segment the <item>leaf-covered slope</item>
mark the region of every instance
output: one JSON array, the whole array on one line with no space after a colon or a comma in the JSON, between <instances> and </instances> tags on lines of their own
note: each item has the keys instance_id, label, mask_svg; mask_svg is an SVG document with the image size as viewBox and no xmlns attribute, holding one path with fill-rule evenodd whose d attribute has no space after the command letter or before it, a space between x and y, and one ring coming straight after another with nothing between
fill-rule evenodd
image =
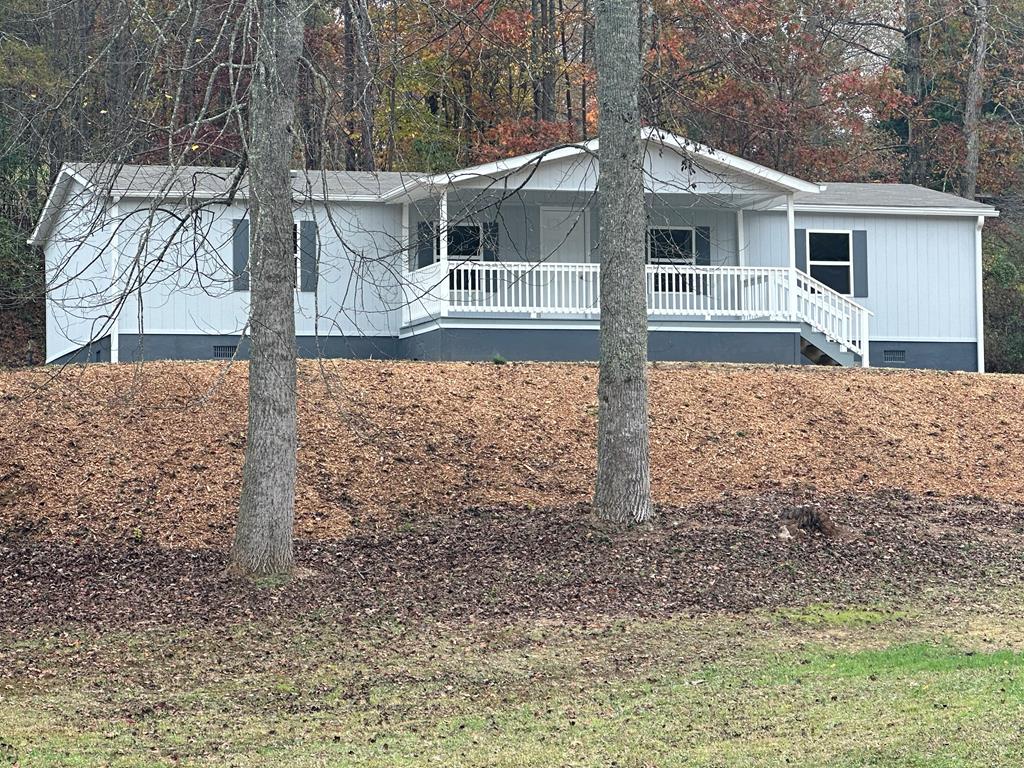
<instances>
[{"instance_id":1,"label":"leaf-covered slope","mask_svg":"<svg viewBox=\"0 0 1024 768\"><path fill-rule=\"evenodd\" d=\"M657 502L670 505L713 500L725 493L751 495L795 485L864 493L895 488L931 495L978 495L993 499L1024 500L1024 456L1015 438L1024 432L1021 378L938 373L723 366L654 366L651 376L653 485ZM589 499L595 454L596 368L585 365L511 365L305 361L300 368L300 466L297 524L299 538L339 538L352 528L392 523L398 514L426 515L472 506L564 506ZM151 363L141 367L116 366L0 372L0 528L49 537L131 538L167 545L220 545L229 539L237 498L244 444L246 369L207 363Z\"/></svg>"}]
</instances>

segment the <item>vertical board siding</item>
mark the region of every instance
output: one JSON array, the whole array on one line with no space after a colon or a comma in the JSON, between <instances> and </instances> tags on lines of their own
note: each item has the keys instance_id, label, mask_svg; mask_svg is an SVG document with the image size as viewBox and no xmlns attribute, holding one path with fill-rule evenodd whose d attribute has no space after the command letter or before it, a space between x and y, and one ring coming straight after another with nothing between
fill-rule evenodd
<instances>
[{"instance_id":1,"label":"vertical board siding","mask_svg":"<svg viewBox=\"0 0 1024 768\"><path fill-rule=\"evenodd\" d=\"M884 339L925 339L968 340L977 338L975 283L974 218L825 214L798 213L796 217L797 227L803 229L866 230L869 296L856 300L872 311L871 337ZM787 257L785 214L776 212L750 212L745 218L751 253L749 263L758 266L785 266Z\"/></svg>"},{"instance_id":2,"label":"vertical board siding","mask_svg":"<svg viewBox=\"0 0 1024 768\"><path fill-rule=\"evenodd\" d=\"M122 259L139 259L153 270L141 292L142 308L140 318L138 296L132 296L121 313L119 329L126 333L203 333L227 335L242 332L247 321L249 292L232 290L232 221L249 215L241 204L207 212L201 227L203 233L197 246L192 228L174 235L175 219L167 214L150 212L144 205L138 208L122 231L132 234L122 242ZM329 211L319 203L296 209L295 220L316 221L320 246L317 292L295 292L297 334L369 336L396 335L400 326L400 205L332 204ZM149 231L148 243L141 233Z\"/></svg>"},{"instance_id":3,"label":"vertical board siding","mask_svg":"<svg viewBox=\"0 0 1024 768\"><path fill-rule=\"evenodd\" d=\"M97 199L76 181L72 181L66 193L63 208L44 247L47 292L46 311L46 359L50 360L90 343L109 332L109 318L116 305L116 298L110 284L112 262L110 244L113 234L113 222L103 218Z\"/></svg>"}]
</instances>

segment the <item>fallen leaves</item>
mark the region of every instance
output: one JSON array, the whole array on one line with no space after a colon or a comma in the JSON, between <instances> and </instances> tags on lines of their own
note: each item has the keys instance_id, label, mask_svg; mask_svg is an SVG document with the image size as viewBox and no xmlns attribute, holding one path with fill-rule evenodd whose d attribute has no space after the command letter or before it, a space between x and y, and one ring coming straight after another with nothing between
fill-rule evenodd
<instances>
[{"instance_id":1,"label":"fallen leaves","mask_svg":"<svg viewBox=\"0 0 1024 768\"><path fill-rule=\"evenodd\" d=\"M586 506L537 509L522 507L467 508L425 518L406 518L394 526L365 529L340 540L301 540L296 555L307 576L276 588L259 588L227 576L225 548L169 548L143 542L102 543L39 539L8 530L0 536L0 630L21 634L34 628L92 626L105 630L145 626L229 626L236 621L316 615L341 623L547 619L676 615L817 603L895 603L933 587L973 594L1018 582L1024 563L1024 506L983 502L927 500L902 494L815 496L836 522L857 534L836 542L815 533L784 541L777 536L780 521L798 499L786 493L755 497L735 497L678 508L660 508L653 526L614 534L590 525Z\"/></svg>"},{"instance_id":2,"label":"fallen leaves","mask_svg":"<svg viewBox=\"0 0 1024 768\"><path fill-rule=\"evenodd\" d=\"M892 487L941 496L975 495L993 499L1024 500L1024 453L1012 450L1024 428L1021 378L928 372L725 366L658 365L651 367L652 479L656 501L674 506L716 499L724 493L757 494L798 486L865 493ZM496 505L563 506L588 500L593 488L597 369L589 365L306 361L300 364L300 449L296 525L300 538L342 538L353 530L391 524L400 514L431 515L463 507ZM65 369L56 379L52 367L0 373L0 528L81 541L139 541L167 546L222 546L229 540L237 505L246 422L246 366L173 362Z\"/></svg>"}]
</instances>

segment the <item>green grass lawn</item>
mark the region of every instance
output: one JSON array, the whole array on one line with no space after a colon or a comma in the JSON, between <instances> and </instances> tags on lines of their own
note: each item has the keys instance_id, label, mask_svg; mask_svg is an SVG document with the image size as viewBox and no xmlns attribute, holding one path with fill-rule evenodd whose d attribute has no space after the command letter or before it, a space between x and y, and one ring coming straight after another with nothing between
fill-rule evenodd
<instances>
[{"instance_id":1,"label":"green grass lawn","mask_svg":"<svg viewBox=\"0 0 1024 768\"><path fill-rule=\"evenodd\" d=\"M101 636L56 634L6 645L0 655L0 766L159 766L168 765L321 766L1020 766L1024 761L1024 629L1018 621L1024 599L1014 594L969 611L931 600L927 607L815 606L741 616L597 622L587 626L561 623L348 627L326 612L264 627L253 624L175 632L153 630Z\"/></svg>"}]
</instances>

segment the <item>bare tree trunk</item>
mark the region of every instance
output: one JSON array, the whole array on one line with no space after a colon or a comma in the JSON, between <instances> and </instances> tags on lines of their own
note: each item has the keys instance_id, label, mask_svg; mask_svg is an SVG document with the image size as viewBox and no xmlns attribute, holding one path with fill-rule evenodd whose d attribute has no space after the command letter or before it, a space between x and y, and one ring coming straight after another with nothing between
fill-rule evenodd
<instances>
[{"instance_id":1,"label":"bare tree trunk","mask_svg":"<svg viewBox=\"0 0 1024 768\"><path fill-rule=\"evenodd\" d=\"M924 22L922 7L923 0L905 0L906 27L904 33L904 91L910 102L906 125L906 134L904 138L907 154L903 177L905 182L922 185L927 183L928 172L921 145L922 138L919 131L920 111L923 105L925 96L925 87L922 66L922 33Z\"/></svg>"},{"instance_id":2,"label":"bare tree trunk","mask_svg":"<svg viewBox=\"0 0 1024 768\"><path fill-rule=\"evenodd\" d=\"M581 58L583 74L581 78L580 95L580 135L585 141L588 137L587 114L588 106L587 69L589 49L589 36L590 18L588 6L588 0L582 0Z\"/></svg>"},{"instance_id":3,"label":"bare tree trunk","mask_svg":"<svg viewBox=\"0 0 1024 768\"><path fill-rule=\"evenodd\" d=\"M365 0L345 0L342 4L345 70L343 99L342 103L346 116L347 145L346 160L346 170L376 170L373 141L374 113L376 106L377 92L375 80L378 47Z\"/></svg>"},{"instance_id":4,"label":"bare tree trunk","mask_svg":"<svg viewBox=\"0 0 1024 768\"><path fill-rule=\"evenodd\" d=\"M296 359L294 296L296 273L293 238L293 199L290 173L299 63L303 35L302 6L295 0L257 0L258 38L250 97L248 155L250 183L251 248L250 253L251 294L250 321L252 351L249 371L248 430L237 531L231 553L232 567L242 573L258 575L289 573L293 565L293 530L297 442Z\"/></svg>"},{"instance_id":5,"label":"bare tree trunk","mask_svg":"<svg viewBox=\"0 0 1024 768\"><path fill-rule=\"evenodd\" d=\"M551 121L556 120L555 99L556 82L555 69L555 0L542 0L543 47L542 82L543 95L542 120Z\"/></svg>"},{"instance_id":6,"label":"bare tree trunk","mask_svg":"<svg viewBox=\"0 0 1024 768\"><path fill-rule=\"evenodd\" d=\"M972 60L967 82L964 118L964 132L966 144L966 154L961 185L961 196L970 199L975 199L980 151L980 132L979 128L983 96L985 64L988 46L989 22L989 0L974 0L973 8L970 9L973 20Z\"/></svg>"},{"instance_id":7,"label":"bare tree trunk","mask_svg":"<svg viewBox=\"0 0 1024 768\"><path fill-rule=\"evenodd\" d=\"M647 372L648 328L645 281L645 224L642 161L638 99L641 71L637 0L597 0L595 42L599 120L601 289L600 363L598 433L598 460L595 499L596 512L604 519L615 524L643 523L651 517Z\"/></svg>"}]
</instances>

